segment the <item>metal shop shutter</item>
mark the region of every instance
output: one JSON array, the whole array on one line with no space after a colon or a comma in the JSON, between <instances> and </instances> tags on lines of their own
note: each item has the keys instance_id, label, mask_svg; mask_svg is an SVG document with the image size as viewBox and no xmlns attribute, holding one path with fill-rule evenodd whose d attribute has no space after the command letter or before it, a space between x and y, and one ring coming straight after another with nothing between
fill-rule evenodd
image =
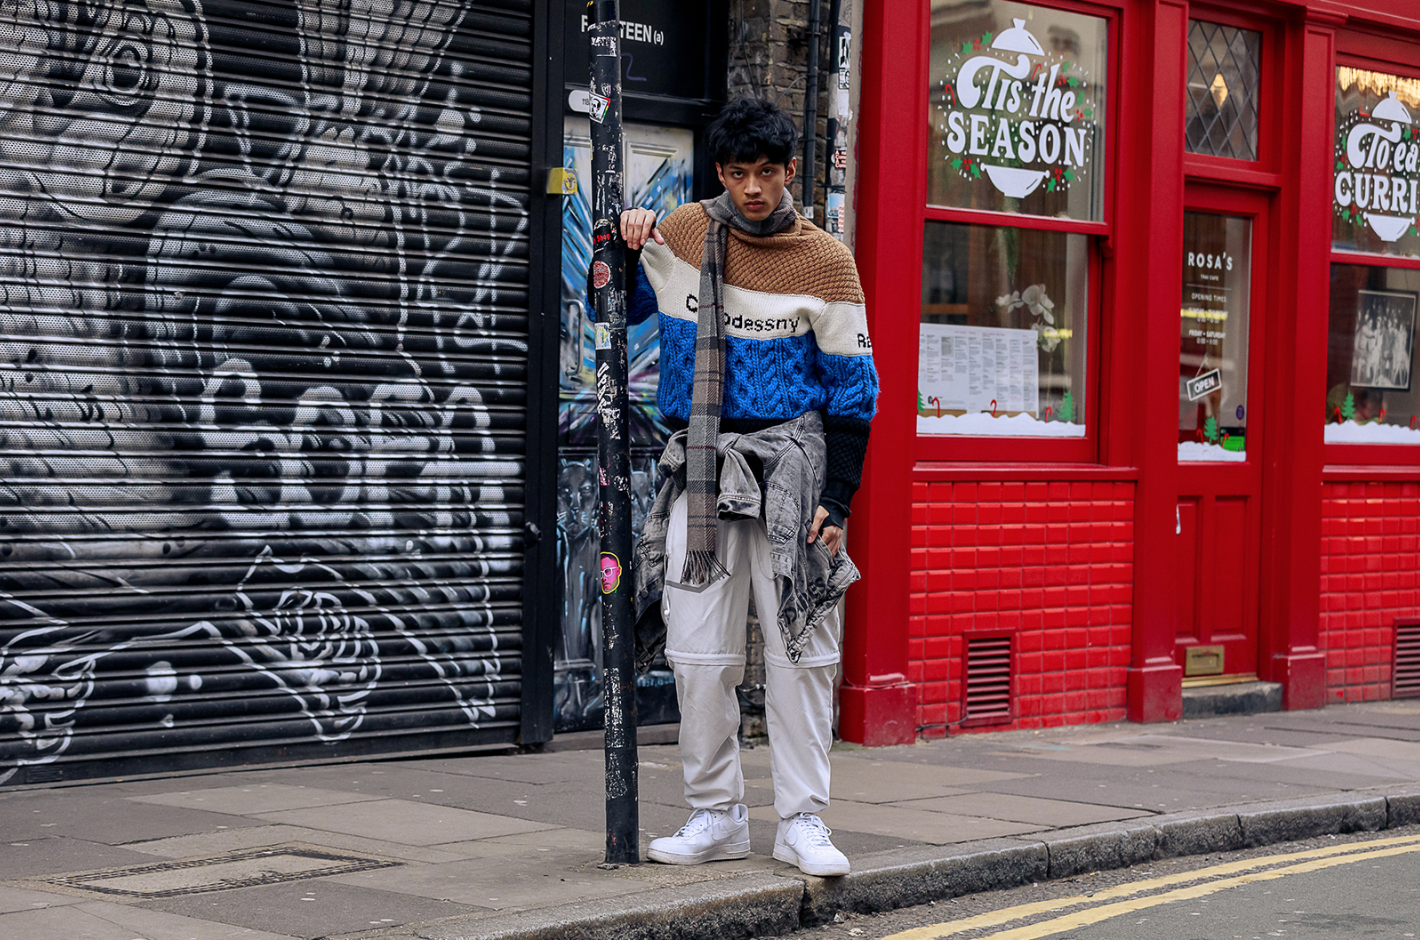
<instances>
[{"instance_id":1,"label":"metal shop shutter","mask_svg":"<svg viewBox=\"0 0 1420 940\"><path fill-rule=\"evenodd\" d=\"M0 19L6 50L0 61L0 782L19 784L83 776L513 740L519 717L532 88L532 0L412 0L17 0Z\"/></svg>"}]
</instances>

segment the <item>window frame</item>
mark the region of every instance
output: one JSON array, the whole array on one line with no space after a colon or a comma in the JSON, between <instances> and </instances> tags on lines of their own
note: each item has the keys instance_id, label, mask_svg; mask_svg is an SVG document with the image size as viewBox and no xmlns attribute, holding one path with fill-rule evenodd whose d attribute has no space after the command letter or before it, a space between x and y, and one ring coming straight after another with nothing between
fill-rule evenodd
<instances>
[{"instance_id":1,"label":"window frame","mask_svg":"<svg viewBox=\"0 0 1420 940\"><path fill-rule=\"evenodd\" d=\"M1186 140L1182 151L1185 176L1274 188L1280 188L1279 157L1280 109L1277 105L1282 85L1282 56L1284 24L1275 19L1210 4L1190 3L1188 21L1197 20L1260 32L1258 157L1252 161L1188 152ZM1183 114L1187 121L1187 107L1185 99Z\"/></svg>"},{"instance_id":2,"label":"window frame","mask_svg":"<svg viewBox=\"0 0 1420 940\"><path fill-rule=\"evenodd\" d=\"M1357 467L1361 466L1420 467L1420 444L1355 444L1322 442L1325 465ZM1332 133L1335 133L1336 70L1343 66L1383 72L1394 75L1420 79L1420 67L1367 54L1375 51L1372 37L1338 32L1337 50L1330 74L1332 93ZM1357 266L1386 267L1420 270L1420 257L1403 257L1337 249L1330 241L1327 259L1328 267L1338 264ZM1328 186L1327 220L1331 219L1334 211L1332 189ZM1328 297L1327 314L1327 333L1322 341L1329 346L1331 304Z\"/></svg>"},{"instance_id":3,"label":"window frame","mask_svg":"<svg viewBox=\"0 0 1420 940\"><path fill-rule=\"evenodd\" d=\"M1105 383L1100 360L1104 348L1106 271L1104 261L1112 255L1111 243L1115 229L1116 185L1122 103L1122 37L1120 0L1016 0L1038 7L1097 17L1106 22L1106 120L1103 152L1104 178L1101 221L957 208L927 203L927 173L931 140L928 120L918 124L922 129L917 142L918 194L914 224L920 250L927 222L944 222L996 228L1012 228L1087 235L1088 246L1088 291L1086 304L1085 437L1076 438L938 435L914 432L916 461L925 462L1046 463L1095 464L1101 451ZM913 102L918 116L928 113L931 60L930 0L920 0L921 22L920 65ZM915 331L921 323L920 300L913 317ZM917 296L921 293L919 268ZM914 355L912 368L920 367Z\"/></svg>"}]
</instances>

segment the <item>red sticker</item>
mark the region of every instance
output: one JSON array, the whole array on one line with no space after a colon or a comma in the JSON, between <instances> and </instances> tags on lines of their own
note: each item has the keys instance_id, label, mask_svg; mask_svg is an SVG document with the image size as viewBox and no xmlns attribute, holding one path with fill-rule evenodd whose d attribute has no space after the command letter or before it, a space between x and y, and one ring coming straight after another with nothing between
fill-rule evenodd
<instances>
[{"instance_id":1,"label":"red sticker","mask_svg":"<svg viewBox=\"0 0 1420 940\"><path fill-rule=\"evenodd\" d=\"M592 280L594 288L599 290L605 287L609 282L611 275L609 267L605 262L597 261L592 264Z\"/></svg>"}]
</instances>

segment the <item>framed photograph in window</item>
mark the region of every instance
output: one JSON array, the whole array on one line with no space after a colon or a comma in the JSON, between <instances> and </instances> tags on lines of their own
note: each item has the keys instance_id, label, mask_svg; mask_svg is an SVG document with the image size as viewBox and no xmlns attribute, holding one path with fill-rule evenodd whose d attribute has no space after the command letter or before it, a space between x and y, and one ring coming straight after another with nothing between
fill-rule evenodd
<instances>
[{"instance_id":1,"label":"framed photograph in window","mask_svg":"<svg viewBox=\"0 0 1420 940\"><path fill-rule=\"evenodd\" d=\"M1360 290L1358 294L1358 306L1353 339L1350 384L1355 387L1408 391L1411 385L1417 309L1417 294L1409 292Z\"/></svg>"}]
</instances>

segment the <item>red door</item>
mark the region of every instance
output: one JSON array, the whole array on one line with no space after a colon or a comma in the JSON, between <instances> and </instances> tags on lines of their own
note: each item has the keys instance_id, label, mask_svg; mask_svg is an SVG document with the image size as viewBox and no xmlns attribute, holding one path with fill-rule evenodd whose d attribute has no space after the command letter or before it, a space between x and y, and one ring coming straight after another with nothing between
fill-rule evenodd
<instances>
[{"instance_id":1,"label":"red door","mask_svg":"<svg viewBox=\"0 0 1420 940\"><path fill-rule=\"evenodd\" d=\"M1177 559L1179 610L1176 654L1187 684L1256 677L1258 658L1258 585L1260 566L1262 416L1268 197L1255 193L1189 185L1186 196L1180 315Z\"/></svg>"}]
</instances>

